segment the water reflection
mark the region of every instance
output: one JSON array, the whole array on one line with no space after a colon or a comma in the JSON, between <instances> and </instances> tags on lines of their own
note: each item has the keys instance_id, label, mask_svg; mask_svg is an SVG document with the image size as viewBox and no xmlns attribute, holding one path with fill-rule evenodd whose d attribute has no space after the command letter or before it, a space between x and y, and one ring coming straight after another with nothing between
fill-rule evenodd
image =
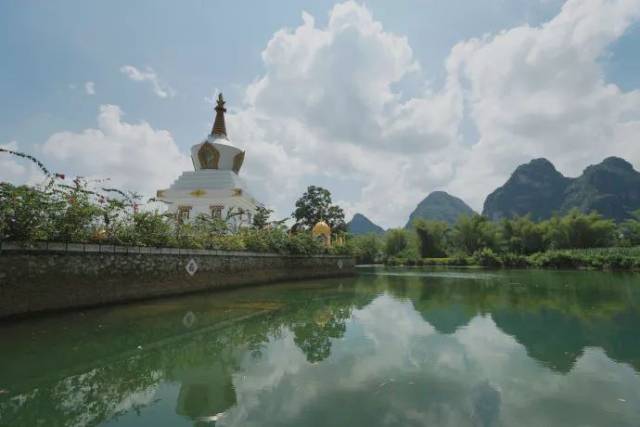
<instances>
[{"instance_id":1,"label":"water reflection","mask_svg":"<svg viewBox=\"0 0 640 427\"><path fill-rule=\"evenodd\" d=\"M0 326L2 341L11 343L0 356L0 426L63 425L440 425L463 426L536 425L640 425L640 342L638 338L640 285L636 276L586 272L422 273L405 271L362 275L352 280L288 284L105 309Z\"/></svg>"}]
</instances>

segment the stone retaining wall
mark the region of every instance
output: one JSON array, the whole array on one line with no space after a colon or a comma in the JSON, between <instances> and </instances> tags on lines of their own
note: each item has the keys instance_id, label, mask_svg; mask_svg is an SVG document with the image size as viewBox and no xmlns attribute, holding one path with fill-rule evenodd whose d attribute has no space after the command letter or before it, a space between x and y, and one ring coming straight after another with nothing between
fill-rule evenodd
<instances>
[{"instance_id":1,"label":"stone retaining wall","mask_svg":"<svg viewBox=\"0 0 640 427\"><path fill-rule=\"evenodd\" d=\"M85 244L43 243L34 244L29 247L18 243L4 242L0 244L0 318L54 310L61 310L130 301L209 290L279 281L344 276L355 274L354 261L351 257L337 256L290 256L274 254L184 249L133 247Z\"/></svg>"}]
</instances>

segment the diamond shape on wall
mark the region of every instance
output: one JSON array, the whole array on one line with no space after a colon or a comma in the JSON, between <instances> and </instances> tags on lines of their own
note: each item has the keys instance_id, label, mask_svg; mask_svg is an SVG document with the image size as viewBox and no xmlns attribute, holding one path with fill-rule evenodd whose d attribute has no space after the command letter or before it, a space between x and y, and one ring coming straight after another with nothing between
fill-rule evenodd
<instances>
[{"instance_id":1,"label":"diamond shape on wall","mask_svg":"<svg viewBox=\"0 0 640 427\"><path fill-rule=\"evenodd\" d=\"M192 276L197 272L198 268L198 266L195 260L193 258L186 264L185 268L187 272L190 276Z\"/></svg>"}]
</instances>

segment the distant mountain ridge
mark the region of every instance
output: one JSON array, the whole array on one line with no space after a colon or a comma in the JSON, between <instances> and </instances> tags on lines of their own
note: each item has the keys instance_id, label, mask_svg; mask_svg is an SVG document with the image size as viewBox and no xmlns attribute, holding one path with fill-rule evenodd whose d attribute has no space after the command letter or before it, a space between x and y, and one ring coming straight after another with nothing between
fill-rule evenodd
<instances>
[{"instance_id":1,"label":"distant mountain ridge","mask_svg":"<svg viewBox=\"0 0 640 427\"><path fill-rule=\"evenodd\" d=\"M493 220L517 215L521 216L529 214L535 220L547 219L555 213L564 214L575 207L584 212L596 211L606 217L619 221L629 218L632 212L640 208L640 172L636 171L630 163L618 157L608 157L598 164L588 166L578 178L565 178L548 160L541 158L519 166L504 185L489 194L484 203L483 214Z\"/></svg>"},{"instance_id":2,"label":"distant mountain ridge","mask_svg":"<svg viewBox=\"0 0 640 427\"><path fill-rule=\"evenodd\" d=\"M419 218L431 220L443 221L453 225L461 215L471 215L475 213L472 208L467 205L464 201L443 191L435 191L430 193L427 197L420 202L410 216L405 228L410 228L414 220Z\"/></svg>"},{"instance_id":3,"label":"distant mountain ridge","mask_svg":"<svg viewBox=\"0 0 640 427\"><path fill-rule=\"evenodd\" d=\"M377 234L384 234L384 229L371 221L365 216L357 212L352 219L352 220L347 223L347 228L348 232L354 235L361 235L370 233Z\"/></svg>"}]
</instances>

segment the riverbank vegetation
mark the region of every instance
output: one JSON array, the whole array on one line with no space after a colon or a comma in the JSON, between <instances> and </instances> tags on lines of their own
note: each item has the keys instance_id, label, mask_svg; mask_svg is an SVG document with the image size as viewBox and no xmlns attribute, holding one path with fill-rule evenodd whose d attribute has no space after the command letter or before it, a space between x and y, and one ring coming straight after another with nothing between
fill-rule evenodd
<instances>
[{"instance_id":1,"label":"riverbank vegetation","mask_svg":"<svg viewBox=\"0 0 640 427\"><path fill-rule=\"evenodd\" d=\"M271 210L259 206L251 227L236 227L233 218L242 212L229 212L226 218L219 219L201 215L190 222L183 222L174 214L162 211L154 199L143 201L140 195L107 186L108 180L90 180L78 177L71 179L62 174L51 173L42 162L26 154L0 148L0 151L30 160L38 166L46 179L38 185L16 185L0 181L0 241L14 241L27 243L42 241L76 243L90 243L158 247L170 247L280 253L309 255L326 253L335 254L349 254L351 249L345 244L338 244L328 249L311 235L310 227L322 217L340 234L344 228L344 214L339 207L332 204L330 193L319 187L311 187L298 201L292 217L295 223L291 230L284 221L270 221Z\"/></svg>"},{"instance_id":2,"label":"riverbank vegetation","mask_svg":"<svg viewBox=\"0 0 640 427\"><path fill-rule=\"evenodd\" d=\"M510 267L625 269L640 269L640 212L633 218L618 224L595 213L583 213L577 210L573 210L563 216L556 216L544 221L536 222L525 216L493 222L480 215L461 216L452 227L445 222L417 219L410 229L391 229L382 236L369 235L356 237L352 241L353 251L359 262L364 263L382 262L392 265L425 265Z\"/></svg>"},{"instance_id":3,"label":"riverbank vegetation","mask_svg":"<svg viewBox=\"0 0 640 427\"><path fill-rule=\"evenodd\" d=\"M105 180L69 179L62 174L51 173L40 161L26 154L0 149L4 152L33 161L45 175L45 181L38 185L16 185L0 182L0 241L95 243L138 246L194 248L310 255L323 253L353 255L359 263L384 263L392 265L436 265L459 266L623 269L640 270L640 210L633 219L617 223L596 213L583 213L577 210L536 223L526 216L494 221L480 215L461 216L452 227L445 222L416 219L410 229L390 229L383 235L346 236L343 209L332 203L330 191L312 185L298 200L291 216L292 227L286 226L287 218L279 221L270 220L271 210L260 206L250 227L237 227L233 217L242 212L230 212L223 220L202 215L189 222L182 222L176 215L159 210L153 198L143 202L140 195L107 186ZM327 222L338 238L329 249L311 236L310 228L320 220Z\"/></svg>"},{"instance_id":4,"label":"riverbank vegetation","mask_svg":"<svg viewBox=\"0 0 640 427\"><path fill-rule=\"evenodd\" d=\"M42 188L26 186L16 186L6 183L0 183L0 240L30 243L39 241L108 244L155 247L171 247L299 254L343 253L345 248L341 245L327 250L304 229L293 233L282 223L265 221L264 215L257 215L253 226L234 229L231 218L217 219L201 215L189 223L178 221L175 215L149 209L138 201L140 197L130 194L111 196L99 191L89 190L86 182L78 180L74 185L62 185L58 183Z\"/></svg>"}]
</instances>

